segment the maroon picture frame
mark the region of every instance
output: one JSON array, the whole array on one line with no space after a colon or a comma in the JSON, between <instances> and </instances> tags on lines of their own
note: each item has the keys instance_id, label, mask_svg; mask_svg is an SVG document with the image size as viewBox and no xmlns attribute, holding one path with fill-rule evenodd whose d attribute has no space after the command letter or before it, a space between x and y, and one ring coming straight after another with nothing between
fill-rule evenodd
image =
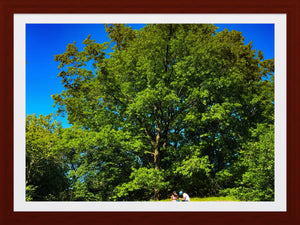
<instances>
[{"instance_id":1,"label":"maroon picture frame","mask_svg":"<svg viewBox=\"0 0 300 225\"><path fill-rule=\"evenodd\" d=\"M151 0L60 0L0 0L0 95L0 176L0 225L39 225L98 224L174 224L204 224L214 225L218 224L227 225L253 224L258 225L286 225L295 225L300 224L300 187L299 182L300 162L300 134L299 130L300 126L300 76L299 72L300 54L299 42L300 38L299 30L300 12L300 0L204 0L161 0L157 1ZM287 13L287 117L286 121L287 127L287 212L282 212L13 212L13 205L13 127L13 115L14 111L13 103L13 18L14 13L222 13Z\"/></svg>"}]
</instances>

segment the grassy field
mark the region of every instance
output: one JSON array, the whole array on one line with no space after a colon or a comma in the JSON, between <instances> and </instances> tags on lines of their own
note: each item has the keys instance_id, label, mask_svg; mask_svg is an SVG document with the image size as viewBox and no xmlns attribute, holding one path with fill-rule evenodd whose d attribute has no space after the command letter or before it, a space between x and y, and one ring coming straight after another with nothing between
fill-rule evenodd
<instances>
[{"instance_id":1,"label":"grassy field","mask_svg":"<svg viewBox=\"0 0 300 225\"><path fill-rule=\"evenodd\" d=\"M193 201L239 201L231 197L206 197L202 198L198 197L190 197L190 200ZM170 197L169 199L159 200L162 201L170 201Z\"/></svg>"}]
</instances>

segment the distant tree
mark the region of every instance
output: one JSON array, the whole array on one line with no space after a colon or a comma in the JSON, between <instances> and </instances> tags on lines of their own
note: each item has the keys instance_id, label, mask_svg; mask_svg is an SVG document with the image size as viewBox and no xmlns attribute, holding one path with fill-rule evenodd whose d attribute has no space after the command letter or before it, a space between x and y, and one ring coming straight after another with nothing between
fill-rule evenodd
<instances>
[{"instance_id":1,"label":"distant tree","mask_svg":"<svg viewBox=\"0 0 300 225\"><path fill-rule=\"evenodd\" d=\"M38 118L34 113L33 115L28 115L26 119L26 199L35 201L50 200L63 200L68 198L67 193L69 186L68 180L65 174L68 170L62 159L63 154L62 149L58 148L57 144L59 143L61 127L54 119L52 115L44 116L40 115Z\"/></svg>"},{"instance_id":2,"label":"distant tree","mask_svg":"<svg viewBox=\"0 0 300 225\"><path fill-rule=\"evenodd\" d=\"M231 179L234 184L233 186L222 191L225 195L231 195L241 200L248 201L274 201L274 130L274 125L258 124L257 128L251 130L252 135L252 139L245 143L243 150L240 151L239 159L236 163L231 171L230 170L224 175L223 173L223 178ZM235 175L239 173L238 177Z\"/></svg>"}]
</instances>

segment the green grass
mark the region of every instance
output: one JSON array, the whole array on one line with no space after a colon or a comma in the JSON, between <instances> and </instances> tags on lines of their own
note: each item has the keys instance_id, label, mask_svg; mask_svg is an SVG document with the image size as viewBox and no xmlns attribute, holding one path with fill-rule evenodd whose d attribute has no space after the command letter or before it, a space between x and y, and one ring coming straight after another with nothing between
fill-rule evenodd
<instances>
[{"instance_id":1,"label":"green grass","mask_svg":"<svg viewBox=\"0 0 300 225\"><path fill-rule=\"evenodd\" d=\"M195 202L196 201L239 201L231 197L226 196L228 197L206 197L202 198L198 197L190 197L190 200ZM159 200L162 201L170 201L170 197L169 199Z\"/></svg>"}]
</instances>

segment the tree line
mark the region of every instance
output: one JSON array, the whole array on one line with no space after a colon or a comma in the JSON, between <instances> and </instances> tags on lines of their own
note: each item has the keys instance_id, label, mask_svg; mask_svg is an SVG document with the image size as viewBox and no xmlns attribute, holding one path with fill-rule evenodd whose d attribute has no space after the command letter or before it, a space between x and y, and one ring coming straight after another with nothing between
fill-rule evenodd
<instances>
[{"instance_id":1,"label":"tree line","mask_svg":"<svg viewBox=\"0 0 300 225\"><path fill-rule=\"evenodd\" d=\"M216 33L217 27L211 24L150 24L139 30L134 30L129 26L121 24L104 25L111 41L104 43L98 43L89 36L84 41L84 50L79 50L76 46L76 42L68 44L66 51L54 57L59 64L59 74L64 90L52 95L59 114L67 116L71 128L63 128L53 115L28 115L26 119L26 199L36 201L46 200L57 201L142 201L168 199L172 190L183 190L191 196L203 197L221 195L230 195L240 200L255 201L274 201L274 59L264 59L263 52L254 50L251 43L245 44L241 32L224 30Z\"/></svg>"}]
</instances>

